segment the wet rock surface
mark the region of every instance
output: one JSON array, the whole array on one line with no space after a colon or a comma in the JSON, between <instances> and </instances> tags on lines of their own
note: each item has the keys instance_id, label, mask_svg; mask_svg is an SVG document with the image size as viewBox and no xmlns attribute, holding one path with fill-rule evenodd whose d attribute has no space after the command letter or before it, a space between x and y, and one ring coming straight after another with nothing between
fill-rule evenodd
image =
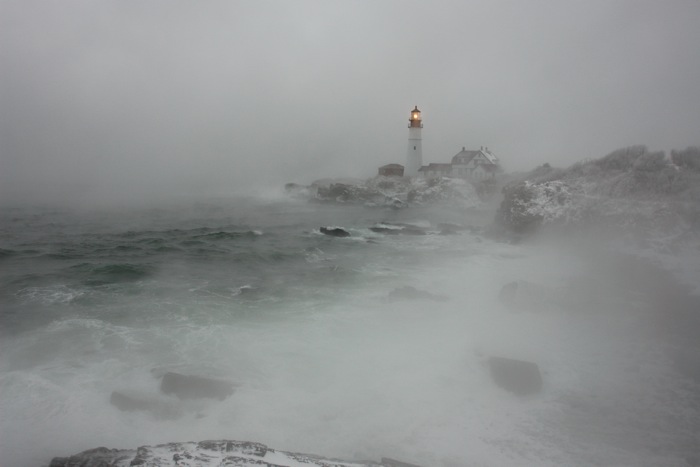
<instances>
[{"instance_id":1,"label":"wet rock surface","mask_svg":"<svg viewBox=\"0 0 700 467\"><path fill-rule=\"evenodd\" d=\"M349 237L350 233L344 229L339 227L320 227L320 232L326 235L330 236L343 238L344 237Z\"/></svg>"}]
</instances>

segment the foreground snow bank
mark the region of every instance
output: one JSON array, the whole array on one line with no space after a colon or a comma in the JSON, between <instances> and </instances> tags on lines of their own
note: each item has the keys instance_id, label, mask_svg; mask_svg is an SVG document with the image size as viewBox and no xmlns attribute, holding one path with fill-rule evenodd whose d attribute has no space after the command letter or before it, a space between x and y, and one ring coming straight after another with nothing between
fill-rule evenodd
<instances>
[{"instance_id":1,"label":"foreground snow bank","mask_svg":"<svg viewBox=\"0 0 700 467\"><path fill-rule=\"evenodd\" d=\"M259 443L224 440L213 441L170 443L154 446L145 446L134 449L110 449L102 447L82 452L70 457L56 457L51 462L50 467L67 467L71 466L92 467L101 467L105 466L122 467L145 465L151 467L184 466L215 466L234 465L240 467L251 467L263 465L271 467L401 467L418 467L383 457L381 463L369 461L349 462L312 455L277 451Z\"/></svg>"}]
</instances>

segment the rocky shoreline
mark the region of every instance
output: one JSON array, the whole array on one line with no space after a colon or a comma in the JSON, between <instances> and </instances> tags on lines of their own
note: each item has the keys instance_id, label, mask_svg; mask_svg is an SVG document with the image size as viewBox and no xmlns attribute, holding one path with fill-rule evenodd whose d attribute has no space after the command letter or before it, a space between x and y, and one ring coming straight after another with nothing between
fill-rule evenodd
<instances>
[{"instance_id":1,"label":"rocky shoreline","mask_svg":"<svg viewBox=\"0 0 700 467\"><path fill-rule=\"evenodd\" d=\"M478 233L508 242L530 238L553 247L558 242L569 242L571 248L591 247L587 258L596 266L590 273L558 288L521 279L503 285L498 299L513 313L540 313L565 306L580 312L597 308L605 297L624 298L624 307L636 307L655 342L660 342L668 364L668 373L694 389L700 381L696 332L700 323L697 312L700 301L696 284L681 283L671 267L662 264L665 257L697 259L697 241L699 181L697 167L679 167L658 153L649 153L643 148L626 148L595 161L578 164L564 171L544 166L505 187L503 200L491 227ZM179 442L128 449L97 448L67 457L54 457L49 467L165 466L372 467L418 467L411 463L390 459L350 461L276 450L260 443L226 440L192 442ZM377 176L367 181L327 180L307 186L288 184L285 188L290 196L315 202L361 205L397 209L440 202L472 208L483 204L474 186L460 180L444 179L430 181ZM541 374L538 364L498 356L478 355L494 384L515 396L527 397L540 393L547 377L546 364ZM204 397L222 400L236 391L232 382L166 372L160 390L181 399ZM114 392L110 403L122 411L150 411L158 417L172 414L150 399ZM373 232L388 235L450 234L467 228L463 226L447 226L433 233L409 224L381 224L368 228ZM386 301L414 300L445 301L450 298L405 286L388 294ZM632 418L631 427L640 433L647 432L646 418L637 414L638 407L631 403L618 410ZM667 421L685 433L697 432L697 422L693 418ZM691 465L696 465L697 448L684 438L678 440ZM336 226L319 228L321 234L342 238L352 234ZM686 414L700 412L700 403L695 396L684 401ZM589 415L573 407L569 416L576 420ZM671 452L678 447L663 444L662 448ZM641 392L645 398L664 394ZM659 408L655 415L666 416ZM601 423L612 423L601 416ZM600 281L600 277L615 279Z\"/></svg>"},{"instance_id":2,"label":"rocky shoreline","mask_svg":"<svg viewBox=\"0 0 700 467\"><path fill-rule=\"evenodd\" d=\"M324 179L315 181L308 186L291 183L285 184L285 191L291 197L315 202L345 204L359 204L371 207L384 207L397 208L445 203L467 208L481 205L486 198L495 191L495 187L490 191L482 184L474 184L461 179L441 178L427 180L418 178L377 176L366 180L350 179Z\"/></svg>"}]
</instances>

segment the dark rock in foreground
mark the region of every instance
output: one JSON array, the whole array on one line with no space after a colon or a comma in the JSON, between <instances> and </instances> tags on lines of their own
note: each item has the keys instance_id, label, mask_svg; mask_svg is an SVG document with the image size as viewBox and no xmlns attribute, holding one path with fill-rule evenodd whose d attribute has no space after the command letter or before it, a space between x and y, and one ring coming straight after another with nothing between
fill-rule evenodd
<instances>
[{"instance_id":1,"label":"dark rock in foreground","mask_svg":"<svg viewBox=\"0 0 700 467\"><path fill-rule=\"evenodd\" d=\"M350 233L343 229L338 227L334 228L324 227L320 227L320 232L326 235L336 237L349 237Z\"/></svg>"},{"instance_id":2,"label":"dark rock in foreground","mask_svg":"<svg viewBox=\"0 0 700 467\"><path fill-rule=\"evenodd\" d=\"M183 375L178 373L168 372L162 378L160 390L166 394L172 394L181 399L210 398L223 400L233 394L234 390L234 383L227 381L207 378L196 376Z\"/></svg>"},{"instance_id":3,"label":"dark rock in foreground","mask_svg":"<svg viewBox=\"0 0 700 467\"><path fill-rule=\"evenodd\" d=\"M211 441L171 443L154 446L143 446L136 449L110 449L102 447L90 450L68 457L56 457L50 462L50 467L126 467L137 466L160 467L183 467L187 466L214 467L232 466L241 467L297 467L301 465L312 467L419 467L415 465L383 458L381 462L363 461L352 462L326 458L314 455L278 451L259 443L224 440Z\"/></svg>"},{"instance_id":4,"label":"dark rock in foreground","mask_svg":"<svg viewBox=\"0 0 700 467\"><path fill-rule=\"evenodd\" d=\"M517 395L529 395L541 391L542 387L542 377L538 365L531 362L524 361L501 357L489 357L488 364L491 376L494 382L500 387L508 391Z\"/></svg>"}]
</instances>

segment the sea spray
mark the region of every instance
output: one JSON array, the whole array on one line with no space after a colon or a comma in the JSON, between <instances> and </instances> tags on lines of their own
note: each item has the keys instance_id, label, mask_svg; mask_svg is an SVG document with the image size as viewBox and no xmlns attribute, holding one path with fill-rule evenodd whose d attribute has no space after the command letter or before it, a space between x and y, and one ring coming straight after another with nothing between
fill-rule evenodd
<instances>
[{"instance_id":1,"label":"sea spray","mask_svg":"<svg viewBox=\"0 0 700 467\"><path fill-rule=\"evenodd\" d=\"M5 227L2 249L12 251L1 274L3 324L0 357L0 456L7 465L43 465L53 456L66 455L97 446L130 447L174 441L232 438L257 441L282 449L350 459L403 458L424 465L546 465L611 463L667 466L693 453L691 424L669 420L688 408L666 392L686 397L689 387L669 363L667 338L652 333L655 316L646 311L646 299L634 289L601 288L593 278L612 279L596 257L554 245L510 245L491 241L465 230L453 235L439 235L439 223L468 224L471 218L464 211L434 210L394 211L247 200L190 211L127 212L125 223L68 212L60 225L35 214L20 227ZM536 362L542 372L542 392L524 397L514 396L493 383L485 361L492 355ZM161 378L167 371L235 381L237 390L224 400L179 400L160 391ZM556 292L556 299L540 309L514 310L498 298L503 285L522 279ZM177 409L172 418L147 411L123 412L109 402L114 390L143 395ZM370 226L410 224L426 229L426 235L385 235L370 231ZM318 233L320 225L342 225L352 236L338 239ZM56 248L51 238L60 239L62 247L80 254L60 258L41 255ZM664 438L653 436L648 448L638 442L653 433L653 419L664 425ZM407 286L418 293L401 300Z\"/></svg>"}]
</instances>

